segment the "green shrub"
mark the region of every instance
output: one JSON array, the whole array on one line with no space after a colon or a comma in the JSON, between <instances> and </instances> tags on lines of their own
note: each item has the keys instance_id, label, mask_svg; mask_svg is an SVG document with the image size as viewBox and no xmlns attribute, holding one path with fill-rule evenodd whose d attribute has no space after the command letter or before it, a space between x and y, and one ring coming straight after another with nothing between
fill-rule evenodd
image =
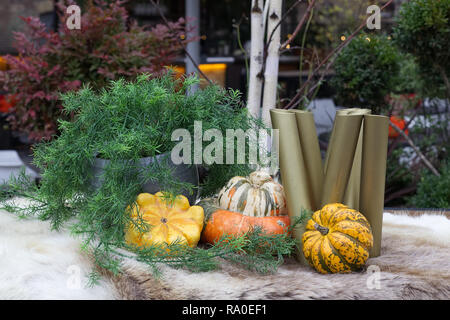
<instances>
[{"instance_id":1,"label":"green shrub","mask_svg":"<svg viewBox=\"0 0 450 320\"><path fill-rule=\"evenodd\" d=\"M418 184L416 194L409 199L409 204L412 206L422 208L450 208L450 163L447 163L441 167L441 176L439 177L433 174L429 171L424 171L420 181Z\"/></svg>"},{"instance_id":2,"label":"green shrub","mask_svg":"<svg viewBox=\"0 0 450 320\"><path fill-rule=\"evenodd\" d=\"M413 171L408 167L408 165L400 161L401 157L405 157L405 151L401 146L392 150L392 152L388 153L386 165L385 199L386 203L385 204L390 207L401 205L405 205L406 201L402 195L398 196L396 195L401 191L406 189L410 186L414 184L416 178Z\"/></svg>"},{"instance_id":3,"label":"green shrub","mask_svg":"<svg viewBox=\"0 0 450 320\"><path fill-rule=\"evenodd\" d=\"M423 89L424 83L420 76L418 64L416 62L414 57L410 54L403 54L400 63L400 67L398 76L399 80L393 90L394 93L404 94L407 93L418 93Z\"/></svg>"},{"instance_id":4,"label":"green shrub","mask_svg":"<svg viewBox=\"0 0 450 320\"><path fill-rule=\"evenodd\" d=\"M448 83L448 79L450 75L450 28L449 22L450 12L450 0L411 0L402 4L394 29L393 38L398 47L405 52L412 54L416 59L419 65L421 74L424 79L425 91L429 94L440 96L448 95L450 88Z\"/></svg>"},{"instance_id":5,"label":"green shrub","mask_svg":"<svg viewBox=\"0 0 450 320\"><path fill-rule=\"evenodd\" d=\"M352 40L336 59L335 64L335 75L332 80L332 84L337 91L336 98L338 104L347 107L363 107L372 109L376 113L380 113L386 110L387 104L385 97L391 92L398 82L398 73L400 69L400 64L401 56L389 38L384 35L373 35L363 34Z\"/></svg>"}]
</instances>

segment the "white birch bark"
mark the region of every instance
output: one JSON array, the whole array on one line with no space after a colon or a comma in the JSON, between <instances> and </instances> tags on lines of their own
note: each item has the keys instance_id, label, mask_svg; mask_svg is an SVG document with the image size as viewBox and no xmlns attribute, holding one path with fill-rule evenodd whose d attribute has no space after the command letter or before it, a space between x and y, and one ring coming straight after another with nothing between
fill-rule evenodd
<instances>
[{"instance_id":1,"label":"white birch bark","mask_svg":"<svg viewBox=\"0 0 450 320\"><path fill-rule=\"evenodd\" d=\"M263 75L261 74L263 61L264 34L263 23L263 6L264 8L263 0L252 0L251 17L251 38L250 61L250 67L249 82L247 100L247 107L250 114L256 118L260 117L261 102L263 78Z\"/></svg>"},{"instance_id":2,"label":"white birch bark","mask_svg":"<svg viewBox=\"0 0 450 320\"><path fill-rule=\"evenodd\" d=\"M277 95L278 74L279 66L279 57L280 39L281 29L279 25L275 30L268 46L268 52L265 66L264 81L264 88L262 104L262 119L267 126L271 128L270 109L275 108ZM270 0L270 5L268 14L267 29L267 41L280 20L282 15L282 0Z\"/></svg>"}]
</instances>

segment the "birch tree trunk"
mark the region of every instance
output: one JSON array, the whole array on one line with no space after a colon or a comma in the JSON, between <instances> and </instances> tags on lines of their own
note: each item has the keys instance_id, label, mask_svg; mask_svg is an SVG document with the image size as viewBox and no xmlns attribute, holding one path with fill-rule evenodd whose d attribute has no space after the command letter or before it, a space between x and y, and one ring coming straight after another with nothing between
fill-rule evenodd
<instances>
[{"instance_id":1,"label":"birch tree trunk","mask_svg":"<svg viewBox=\"0 0 450 320\"><path fill-rule=\"evenodd\" d=\"M263 76L261 73L263 62L264 33L263 24L263 6L264 8L263 0L252 0L251 17L251 38L250 61L249 84L248 88L247 105L248 110L251 115L257 118L261 117L260 116L261 103Z\"/></svg>"},{"instance_id":2,"label":"birch tree trunk","mask_svg":"<svg viewBox=\"0 0 450 320\"><path fill-rule=\"evenodd\" d=\"M267 57L265 66L264 81L264 88L262 106L262 119L266 125L270 128L271 126L270 114L269 109L275 108L277 95L278 74L279 66L279 58L280 40L281 28L277 25L281 18L282 4L283 0L270 0L269 13L268 11L267 34L267 41L269 41ZM273 31L272 39L269 38ZM274 28L276 28L274 32Z\"/></svg>"}]
</instances>

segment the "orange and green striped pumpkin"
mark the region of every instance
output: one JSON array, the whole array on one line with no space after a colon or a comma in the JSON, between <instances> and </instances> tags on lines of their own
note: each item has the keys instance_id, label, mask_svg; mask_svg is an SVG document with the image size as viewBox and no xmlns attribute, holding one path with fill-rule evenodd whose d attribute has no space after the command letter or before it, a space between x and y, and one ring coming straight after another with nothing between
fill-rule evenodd
<instances>
[{"instance_id":1,"label":"orange and green striped pumpkin","mask_svg":"<svg viewBox=\"0 0 450 320\"><path fill-rule=\"evenodd\" d=\"M222 189L218 195L218 206L222 209L241 213L248 216L259 217L285 215L287 212L286 201L283 186L273 180L271 176L267 173L262 171L254 171L247 177L235 176Z\"/></svg>"},{"instance_id":2,"label":"orange and green striped pumpkin","mask_svg":"<svg viewBox=\"0 0 450 320\"><path fill-rule=\"evenodd\" d=\"M365 264L369 256L369 251L373 245L373 237L370 225L366 218L359 212L339 203L327 204L320 210L316 211L306 225L306 230L302 236L303 252L310 265L315 268L318 272L325 274L330 273L346 273L360 270Z\"/></svg>"}]
</instances>

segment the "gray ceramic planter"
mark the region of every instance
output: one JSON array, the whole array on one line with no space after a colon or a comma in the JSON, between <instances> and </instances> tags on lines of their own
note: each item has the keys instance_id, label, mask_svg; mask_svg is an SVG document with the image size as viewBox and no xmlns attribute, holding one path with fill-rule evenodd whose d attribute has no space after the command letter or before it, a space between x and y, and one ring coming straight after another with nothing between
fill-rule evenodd
<instances>
[{"instance_id":1,"label":"gray ceramic planter","mask_svg":"<svg viewBox=\"0 0 450 320\"><path fill-rule=\"evenodd\" d=\"M169 153L165 153L152 157L141 158L138 165L147 166L155 161L166 161L171 169L173 167L173 176L181 182L187 182L192 184L196 187L194 190L192 195L186 190L181 193L189 199L189 204L193 205L197 199L198 194L199 178L198 169L196 165L191 165L181 164L177 165L172 162L170 156L166 157ZM105 167L109 162L108 160L96 158L94 164L93 171L94 177L93 184L95 188L98 188L102 182L100 177ZM154 193L161 191L161 187L159 183L155 182L150 182L142 185L143 192Z\"/></svg>"}]
</instances>

